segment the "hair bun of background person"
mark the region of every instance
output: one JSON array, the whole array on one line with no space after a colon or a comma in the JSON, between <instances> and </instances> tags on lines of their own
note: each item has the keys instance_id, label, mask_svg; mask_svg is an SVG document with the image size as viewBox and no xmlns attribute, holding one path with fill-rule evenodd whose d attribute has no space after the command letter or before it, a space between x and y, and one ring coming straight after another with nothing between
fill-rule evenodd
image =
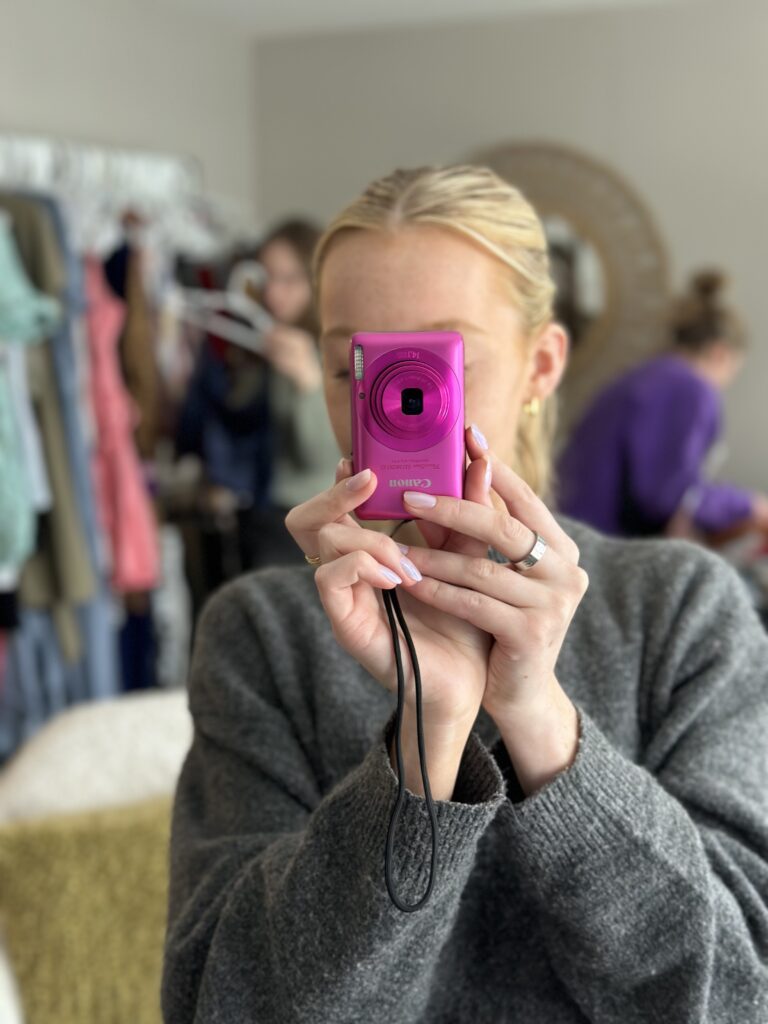
<instances>
[{"instance_id":1,"label":"hair bun of background person","mask_svg":"<svg viewBox=\"0 0 768 1024\"><path fill-rule=\"evenodd\" d=\"M724 344L739 352L746 347L746 334L741 320L737 313L724 304L722 296L729 280L725 272L715 268L706 268L692 273L687 290L673 307L670 326L673 346L693 354L701 354L716 344Z\"/></svg>"},{"instance_id":2,"label":"hair bun of background person","mask_svg":"<svg viewBox=\"0 0 768 1024\"><path fill-rule=\"evenodd\" d=\"M710 308L717 305L717 301L728 284L728 278L725 273L717 269L705 269L692 274L690 285L691 292L700 300L702 304Z\"/></svg>"}]
</instances>

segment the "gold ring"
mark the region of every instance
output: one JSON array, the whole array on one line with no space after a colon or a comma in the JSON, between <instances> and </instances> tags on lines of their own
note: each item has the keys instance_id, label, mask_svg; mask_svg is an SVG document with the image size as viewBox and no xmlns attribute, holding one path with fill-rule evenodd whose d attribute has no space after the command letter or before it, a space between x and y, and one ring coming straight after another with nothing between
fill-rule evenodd
<instances>
[{"instance_id":1,"label":"gold ring","mask_svg":"<svg viewBox=\"0 0 768 1024\"><path fill-rule=\"evenodd\" d=\"M312 566L316 566L320 565L322 560L320 556L312 556L305 554L304 557L306 562Z\"/></svg>"}]
</instances>

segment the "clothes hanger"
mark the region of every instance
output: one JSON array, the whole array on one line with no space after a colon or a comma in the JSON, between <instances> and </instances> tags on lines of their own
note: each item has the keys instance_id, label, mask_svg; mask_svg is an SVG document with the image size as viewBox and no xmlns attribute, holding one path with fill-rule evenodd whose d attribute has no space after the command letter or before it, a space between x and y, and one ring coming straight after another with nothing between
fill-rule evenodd
<instances>
[{"instance_id":1,"label":"clothes hanger","mask_svg":"<svg viewBox=\"0 0 768 1024\"><path fill-rule=\"evenodd\" d=\"M274 326L274 320L261 305L243 293L229 291L188 288L182 288L181 293L183 302L179 311L180 319L256 354L264 354L264 335ZM226 313L247 321L250 326L229 318Z\"/></svg>"}]
</instances>

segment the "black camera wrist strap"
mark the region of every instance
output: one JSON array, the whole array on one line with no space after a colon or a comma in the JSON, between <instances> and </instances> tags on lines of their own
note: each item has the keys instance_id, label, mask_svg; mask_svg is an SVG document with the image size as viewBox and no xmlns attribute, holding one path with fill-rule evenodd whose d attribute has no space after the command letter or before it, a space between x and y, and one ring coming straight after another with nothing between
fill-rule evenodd
<instances>
[{"instance_id":1,"label":"black camera wrist strap","mask_svg":"<svg viewBox=\"0 0 768 1024\"><path fill-rule=\"evenodd\" d=\"M403 912L411 912L421 909L430 897L437 871L439 839L437 817L431 793L427 771L423 727L421 677L415 647L395 590L384 590L382 594L392 636L397 674L398 696L395 741L398 781L398 793L388 828L385 856L385 875L388 892L393 903ZM429 882L425 892L418 902L409 905L402 902L395 893L392 878L392 851L395 831L405 797L404 771L401 744L402 721L405 703L405 678L398 629L398 622L406 642L413 670L416 701L417 735L421 774L432 831L432 852Z\"/></svg>"}]
</instances>

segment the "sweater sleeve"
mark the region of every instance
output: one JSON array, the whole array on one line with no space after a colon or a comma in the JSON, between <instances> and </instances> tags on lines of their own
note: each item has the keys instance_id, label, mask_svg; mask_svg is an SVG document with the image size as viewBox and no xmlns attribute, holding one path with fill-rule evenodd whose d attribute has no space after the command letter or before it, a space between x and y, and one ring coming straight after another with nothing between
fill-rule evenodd
<instances>
[{"instance_id":1,"label":"sweater sleeve","mask_svg":"<svg viewBox=\"0 0 768 1024\"><path fill-rule=\"evenodd\" d=\"M334 464L338 457L336 443L330 426L325 398L322 386L310 392L301 391L290 378L282 375L279 384L279 392L273 387L274 397L280 408L276 410L292 462L297 472L315 471L319 468Z\"/></svg>"},{"instance_id":2,"label":"sweater sleeve","mask_svg":"<svg viewBox=\"0 0 768 1024\"><path fill-rule=\"evenodd\" d=\"M753 514L754 496L751 492L730 484L704 480L695 486L693 520L696 526L706 532L715 532L735 525L749 518Z\"/></svg>"},{"instance_id":3,"label":"sweater sleeve","mask_svg":"<svg viewBox=\"0 0 768 1024\"><path fill-rule=\"evenodd\" d=\"M542 789L516 803L509 801L501 818L507 835L509 852L537 904L553 967L592 1024L629 1024L661 1020L684 1024L766 1024L768 1013L768 642L737 573L704 551L696 559L698 570L685 588L658 657L652 657L653 643L647 642L649 685L645 753L638 765L617 751L583 707L578 707L581 736L574 764Z\"/></svg>"},{"instance_id":4,"label":"sweater sleeve","mask_svg":"<svg viewBox=\"0 0 768 1024\"><path fill-rule=\"evenodd\" d=\"M359 763L327 793L322 791L315 747L304 740L305 712L292 719L274 685L265 651L253 626L224 591L211 603L199 629L190 688L195 734L176 793L171 842L171 883L162 994L164 1019L175 1024L247 1020L267 1024L355 1022L385 1018L403 1024L419 1021L428 997L432 972L447 938L474 861L477 843L504 801L504 780L476 734L471 733L461 761L454 801L436 801L439 830L439 869L431 896L422 911L404 914L391 903L383 874L386 834L398 784L386 748L394 717L384 723ZM431 833L424 799L407 791L396 834L393 876L400 898L414 903L425 890L429 873Z\"/></svg>"},{"instance_id":5,"label":"sweater sleeve","mask_svg":"<svg viewBox=\"0 0 768 1024\"><path fill-rule=\"evenodd\" d=\"M660 527L667 523L682 504L688 509L696 526L706 532L716 532L736 524L750 517L754 499L752 493L733 485L707 479L706 459L721 430L721 412L718 398L708 386L694 380L680 381L673 396L661 391L653 396L652 404L646 407L628 423L627 454L631 496L647 523Z\"/></svg>"}]
</instances>

